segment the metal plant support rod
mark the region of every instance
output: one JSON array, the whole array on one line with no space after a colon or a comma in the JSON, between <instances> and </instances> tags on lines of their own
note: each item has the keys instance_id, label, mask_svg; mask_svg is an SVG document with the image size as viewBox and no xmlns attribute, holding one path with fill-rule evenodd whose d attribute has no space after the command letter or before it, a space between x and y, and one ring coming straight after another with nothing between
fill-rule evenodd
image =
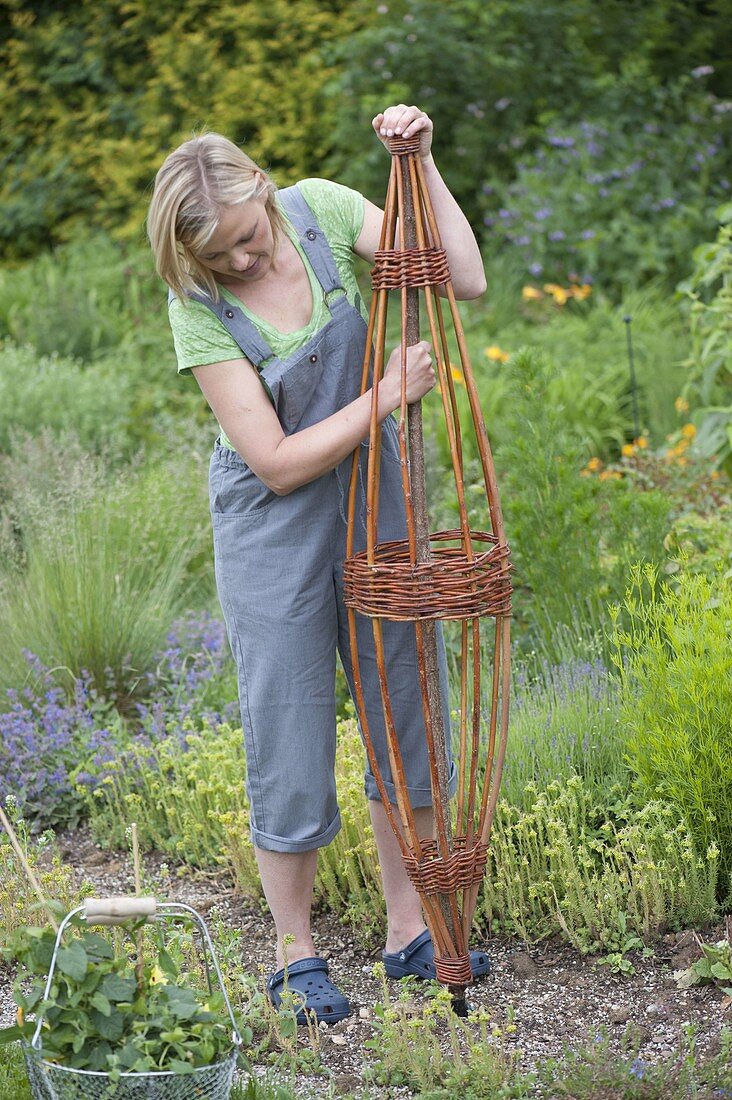
<instances>
[{"instance_id":1,"label":"metal plant support rod","mask_svg":"<svg viewBox=\"0 0 732 1100\"><path fill-rule=\"evenodd\" d=\"M372 275L373 294L362 374L362 393L373 387L366 487L366 549L354 554L357 490L362 475L360 449L354 453L349 494L345 580L356 703L370 767L410 877L420 896L434 946L438 979L450 988L456 1013L466 1013L465 991L472 979L468 942L480 884L485 870L506 747L509 693L510 565L492 457L444 251L418 153L419 139L393 138L389 143L392 161L379 246ZM428 751L436 836L420 838L409 796L390 694L382 628L383 619L414 622L426 743ZM448 444L459 522L454 530L431 532L427 502L421 401L406 405L406 349L420 340L420 293L423 297ZM384 371L386 321L390 290L400 290L402 391L398 432L407 531L404 540L378 542L381 428L378 422L378 387ZM371 620L388 746L390 776L382 776L374 750L361 685L356 629L358 614ZM450 709L441 689L438 621L460 620L459 726L456 739L458 779L456 805L451 807L449 791ZM464 485L463 444L471 432L478 453L490 531L473 530ZM492 676L481 678L481 618L494 617ZM450 361L449 326L457 343L460 369ZM456 391L456 379L466 387L469 421ZM396 812L386 792L389 778L395 790ZM442 314L445 299L450 316ZM483 707L483 690L490 701Z\"/></svg>"}]
</instances>

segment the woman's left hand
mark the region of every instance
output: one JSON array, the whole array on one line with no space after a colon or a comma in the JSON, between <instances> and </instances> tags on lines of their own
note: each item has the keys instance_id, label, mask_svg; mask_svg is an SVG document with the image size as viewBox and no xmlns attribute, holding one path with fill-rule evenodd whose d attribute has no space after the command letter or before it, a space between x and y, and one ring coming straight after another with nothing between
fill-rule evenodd
<instances>
[{"instance_id":1,"label":"woman's left hand","mask_svg":"<svg viewBox=\"0 0 732 1100\"><path fill-rule=\"evenodd\" d=\"M432 121L427 114L417 107L400 104L386 108L384 112L377 114L371 122L377 135L388 150L388 139L394 136L408 138L419 134L420 142L419 156L423 159L429 157L431 149L433 126Z\"/></svg>"}]
</instances>

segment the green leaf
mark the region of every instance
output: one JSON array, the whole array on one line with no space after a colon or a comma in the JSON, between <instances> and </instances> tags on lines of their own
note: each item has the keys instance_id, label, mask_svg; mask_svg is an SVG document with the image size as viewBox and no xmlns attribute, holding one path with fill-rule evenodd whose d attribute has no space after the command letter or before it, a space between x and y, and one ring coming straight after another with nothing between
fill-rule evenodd
<instances>
[{"instance_id":1,"label":"green leaf","mask_svg":"<svg viewBox=\"0 0 732 1100\"><path fill-rule=\"evenodd\" d=\"M108 1043L96 1043L89 1053L87 1067L90 1071L104 1072L108 1067L107 1059L112 1049Z\"/></svg>"},{"instance_id":2,"label":"green leaf","mask_svg":"<svg viewBox=\"0 0 732 1100\"><path fill-rule=\"evenodd\" d=\"M732 976L732 970L729 965L721 962L715 962L711 967L711 974L716 978L723 980L729 980Z\"/></svg>"},{"instance_id":3,"label":"green leaf","mask_svg":"<svg viewBox=\"0 0 732 1100\"><path fill-rule=\"evenodd\" d=\"M89 955L99 959L113 960L115 956L113 949L106 938L96 933L88 932L84 938L84 945Z\"/></svg>"},{"instance_id":4,"label":"green leaf","mask_svg":"<svg viewBox=\"0 0 732 1100\"><path fill-rule=\"evenodd\" d=\"M191 990L173 986L165 986L165 993L169 1008L172 1014L179 1019L188 1019L197 1013L199 1006L194 994Z\"/></svg>"},{"instance_id":5,"label":"green leaf","mask_svg":"<svg viewBox=\"0 0 732 1100\"><path fill-rule=\"evenodd\" d=\"M0 1045L11 1042L13 1042L23 1037L23 1030L17 1025L13 1025L0 1030Z\"/></svg>"},{"instance_id":6,"label":"green leaf","mask_svg":"<svg viewBox=\"0 0 732 1100\"><path fill-rule=\"evenodd\" d=\"M178 969L170 953L164 947L160 947L158 954L158 964L163 972L169 976L174 978L178 978Z\"/></svg>"},{"instance_id":7,"label":"green leaf","mask_svg":"<svg viewBox=\"0 0 732 1100\"><path fill-rule=\"evenodd\" d=\"M168 1064L166 1068L177 1074L183 1075L184 1074L190 1074L194 1072L194 1067L188 1062L181 1061L180 1059L172 1059Z\"/></svg>"},{"instance_id":8,"label":"green leaf","mask_svg":"<svg viewBox=\"0 0 732 1100\"><path fill-rule=\"evenodd\" d=\"M57 966L60 972L70 978L75 982L82 982L87 973L88 957L80 941L74 941L59 951L57 958Z\"/></svg>"},{"instance_id":9,"label":"green leaf","mask_svg":"<svg viewBox=\"0 0 732 1100\"><path fill-rule=\"evenodd\" d=\"M112 1009L109 999L100 992L98 990L92 997L90 1001L91 1005L103 1015L108 1017L111 1013Z\"/></svg>"},{"instance_id":10,"label":"green leaf","mask_svg":"<svg viewBox=\"0 0 732 1100\"><path fill-rule=\"evenodd\" d=\"M126 1002L134 1000L136 992L136 983L134 979L130 978L123 978L115 974L109 974L104 979L100 986L100 990L111 1002Z\"/></svg>"},{"instance_id":11,"label":"green leaf","mask_svg":"<svg viewBox=\"0 0 732 1100\"><path fill-rule=\"evenodd\" d=\"M124 1028L124 1021L118 1012L113 1012L111 1015L107 1016L94 1009L90 1014L93 1025L101 1036L111 1042L115 1042L121 1038Z\"/></svg>"},{"instance_id":12,"label":"green leaf","mask_svg":"<svg viewBox=\"0 0 732 1100\"><path fill-rule=\"evenodd\" d=\"M132 1070L145 1055L133 1042L127 1042L119 1051L117 1055L120 1067L121 1066L128 1070Z\"/></svg>"}]
</instances>

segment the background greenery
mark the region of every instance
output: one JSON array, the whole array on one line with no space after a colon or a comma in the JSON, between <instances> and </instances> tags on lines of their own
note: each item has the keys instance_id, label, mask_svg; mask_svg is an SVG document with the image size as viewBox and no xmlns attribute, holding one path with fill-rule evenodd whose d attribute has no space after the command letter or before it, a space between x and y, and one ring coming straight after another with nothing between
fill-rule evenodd
<instances>
[{"instance_id":1,"label":"background greenery","mask_svg":"<svg viewBox=\"0 0 732 1100\"><path fill-rule=\"evenodd\" d=\"M729 904L731 874L729 620L732 605L731 460L732 3L468 0L246 2L85 0L65 10L41 0L0 2L0 632L0 798L11 796L30 830L88 820L101 841L122 845L132 815L145 842L190 866L226 866L244 892L257 893L231 664L214 593L206 493L207 461L216 427L193 380L177 377L163 293L144 243L144 216L154 174L165 153L196 130L214 127L240 142L284 184L309 174L336 177L380 201L388 167L369 120L388 101L418 101L436 120L436 158L482 242L490 292L461 310L495 457L515 571L513 715L495 852L477 917L485 925L536 938L556 931L584 951L602 951L617 969L629 966L628 952L666 928L711 919ZM361 748L343 703L339 778L344 830L321 859L317 900L367 931L383 920L376 857L361 795ZM424 401L433 526L453 527L455 504L437 398ZM465 439L468 498L478 528L486 523L475 444ZM60 897L69 886L56 868ZM14 924L27 919L19 899Z\"/></svg>"}]
</instances>

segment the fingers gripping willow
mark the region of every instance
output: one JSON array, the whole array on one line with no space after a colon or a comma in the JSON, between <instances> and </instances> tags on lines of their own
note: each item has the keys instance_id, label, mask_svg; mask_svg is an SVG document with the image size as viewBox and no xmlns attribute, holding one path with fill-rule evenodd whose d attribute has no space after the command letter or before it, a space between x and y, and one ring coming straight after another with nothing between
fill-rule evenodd
<instances>
[{"instance_id":1,"label":"fingers gripping willow","mask_svg":"<svg viewBox=\"0 0 732 1100\"><path fill-rule=\"evenodd\" d=\"M510 565L490 448L447 264L418 152L418 140L395 138L390 143L392 162L380 242L372 275L373 294L362 374L362 393L372 384L367 490L366 550L354 555L355 502L359 475L358 452L354 456L349 498L345 585L358 711L368 756L388 818L399 843L410 879L418 890L434 944L438 979L451 987L455 1000L464 1002L464 989L472 980L468 946L469 933L484 870L506 748L509 690ZM381 626L384 619L414 622L435 820L435 838L419 837L409 797L390 698ZM420 291L425 308L449 446L459 517L457 529L430 533L426 499L421 402L406 405L407 348L420 340ZM407 539L378 544L381 427L377 419L379 383L384 373L386 319L389 290L400 291L402 391L398 429ZM356 634L356 614L371 618L399 822L378 768L361 690ZM447 743L451 732L445 729L438 677L436 620L460 620L458 788L454 819L449 802ZM464 430L474 433L481 464L490 531L472 530L465 497L462 442ZM470 411L470 424L462 428L448 346L448 324L452 322ZM481 618L493 617L490 705L481 708L481 689L489 680L481 677ZM449 306L449 317L444 317L438 286Z\"/></svg>"}]
</instances>

